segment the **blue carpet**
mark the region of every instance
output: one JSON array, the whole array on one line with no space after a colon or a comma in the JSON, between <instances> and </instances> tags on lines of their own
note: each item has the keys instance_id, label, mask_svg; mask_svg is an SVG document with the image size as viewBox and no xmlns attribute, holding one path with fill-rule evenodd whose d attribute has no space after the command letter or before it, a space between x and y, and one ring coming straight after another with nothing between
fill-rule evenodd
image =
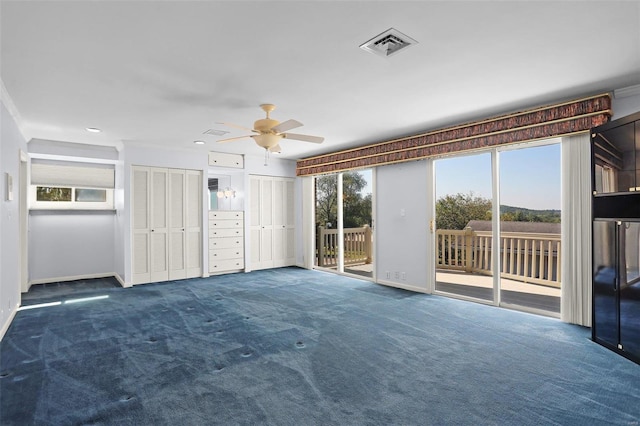
<instances>
[{"instance_id":1,"label":"blue carpet","mask_svg":"<svg viewBox=\"0 0 640 426\"><path fill-rule=\"evenodd\" d=\"M411 293L337 275L294 268L287 268L123 288L109 285L83 289L82 296L109 295L104 299L19 311L0 346L0 425L257 425L570 425L637 424L640 417L640 366L590 341L590 330L548 318L440 297ZM28 295L29 303L65 296L59 289L57 294Z\"/></svg>"}]
</instances>

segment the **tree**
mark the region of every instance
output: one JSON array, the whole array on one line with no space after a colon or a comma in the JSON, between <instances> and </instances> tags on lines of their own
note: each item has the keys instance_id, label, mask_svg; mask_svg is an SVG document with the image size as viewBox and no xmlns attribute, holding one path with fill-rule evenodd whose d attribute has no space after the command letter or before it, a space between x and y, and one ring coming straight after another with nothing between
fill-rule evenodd
<instances>
[{"instance_id":1,"label":"tree","mask_svg":"<svg viewBox=\"0 0 640 426\"><path fill-rule=\"evenodd\" d=\"M334 228L337 224L337 175L327 175L316 178L315 182L316 188L316 222L318 226L325 226L330 222Z\"/></svg>"},{"instance_id":2,"label":"tree","mask_svg":"<svg viewBox=\"0 0 640 426\"><path fill-rule=\"evenodd\" d=\"M347 172L343 174L343 223L345 228L356 227L361 227L366 224L371 225L371 213L372 209L371 200L371 193L363 197L362 190L368 185L366 180L359 172ZM325 226L330 222L333 227L337 227L337 175L327 175L316 178L316 223L321 226Z\"/></svg>"},{"instance_id":3,"label":"tree","mask_svg":"<svg viewBox=\"0 0 640 426\"><path fill-rule=\"evenodd\" d=\"M472 192L468 194L459 193L454 195L449 194L438 199L436 203L436 227L439 229L462 230L470 220L491 220L491 212L492 204L491 200L476 196L475 197Z\"/></svg>"}]
</instances>

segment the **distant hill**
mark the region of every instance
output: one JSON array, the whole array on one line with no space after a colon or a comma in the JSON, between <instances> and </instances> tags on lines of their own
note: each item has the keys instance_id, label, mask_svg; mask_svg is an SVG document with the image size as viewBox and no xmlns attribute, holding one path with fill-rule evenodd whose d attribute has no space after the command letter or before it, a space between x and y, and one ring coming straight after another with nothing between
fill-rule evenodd
<instances>
[{"instance_id":1,"label":"distant hill","mask_svg":"<svg viewBox=\"0 0 640 426\"><path fill-rule=\"evenodd\" d=\"M517 207L504 205L500 205L500 213L520 211L527 213L530 212L536 214L549 214L560 215L562 210L549 209L551 210L541 210L529 209L521 207Z\"/></svg>"},{"instance_id":2,"label":"distant hill","mask_svg":"<svg viewBox=\"0 0 640 426\"><path fill-rule=\"evenodd\" d=\"M504 205L500 205L500 215L502 220L509 221L536 222L560 223L561 211L554 209L548 209L538 210Z\"/></svg>"}]
</instances>

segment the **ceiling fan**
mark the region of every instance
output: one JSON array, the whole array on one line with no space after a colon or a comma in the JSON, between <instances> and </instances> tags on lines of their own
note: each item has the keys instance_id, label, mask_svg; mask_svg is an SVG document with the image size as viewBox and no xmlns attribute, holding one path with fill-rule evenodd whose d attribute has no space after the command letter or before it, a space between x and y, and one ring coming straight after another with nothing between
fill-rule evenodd
<instances>
[{"instance_id":1,"label":"ceiling fan","mask_svg":"<svg viewBox=\"0 0 640 426\"><path fill-rule=\"evenodd\" d=\"M287 133L287 131L304 125L296 120L288 120L281 123L278 121L270 118L270 113L277 107L272 104L263 104L259 106L266 112L266 118L260 119L254 122L253 129L230 123L219 123L229 126L257 133L253 135L247 135L219 140L218 143L225 143L241 139L249 138L253 138L258 145L266 150L266 155L270 152L281 152L281 148L279 144L282 139L291 139L315 143L322 143L325 139L322 137L292 133Z\"/></svg>"}]
</instances>

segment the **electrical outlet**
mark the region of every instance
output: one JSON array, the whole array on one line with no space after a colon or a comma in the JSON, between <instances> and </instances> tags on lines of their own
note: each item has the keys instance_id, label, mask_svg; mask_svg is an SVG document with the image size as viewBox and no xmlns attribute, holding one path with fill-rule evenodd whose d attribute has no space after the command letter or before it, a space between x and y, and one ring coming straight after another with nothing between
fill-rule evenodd
<instances>
[{"instance_id":1,"label":"electrical outlet","mask_svg":"<svg viewBox=\"0 0 640 426\"><path fill-rule=\"evenodd\" d=\"M400 274L397 270L395 273L395 279L399 279L400 278Z\"/></svg>"},{"instance_id":2,"label":"electrical outlet","mask_svg":"<svg viewBox=\"0 0 640 426\"><path fill-rule=\"evenodd\" d=\"M386 271L386 278L389 279L391 278L391 274L390 271Z\"/></svg>"},{"instance_id":3,"label":"electrical outlet","mask_svg":"<svg viewBox=\"0 0 640 426\"><path fill-rule=\"evenodd\" d=\"M406 272L401 272L401 280L406 281Z\"/></svg>"}]
</instances>

